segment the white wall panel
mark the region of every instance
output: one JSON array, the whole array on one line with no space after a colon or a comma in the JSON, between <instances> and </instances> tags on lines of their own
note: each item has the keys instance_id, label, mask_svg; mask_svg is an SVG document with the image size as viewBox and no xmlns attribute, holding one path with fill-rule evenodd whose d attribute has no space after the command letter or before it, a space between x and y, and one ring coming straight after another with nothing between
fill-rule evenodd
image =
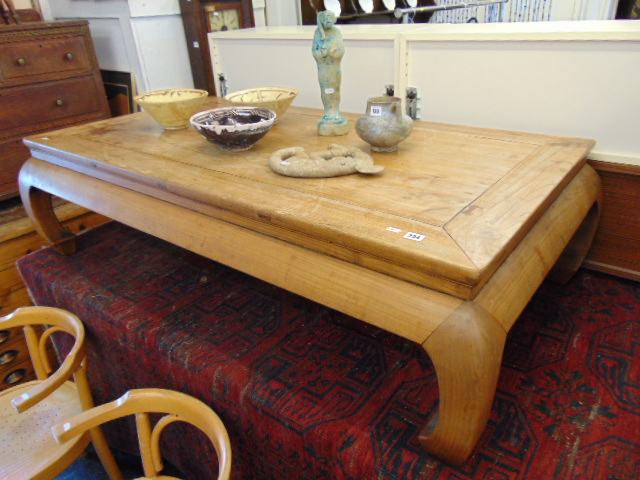
<instances>
[{"instance_id":1,"label":"white wall panel","mask_svg":"<svg viewBox=\"0 0 640 480\"><path fill-rule=\"evenodd\" d=\"M180 15L180 9L178 0L128 0L130 11L132 17L167 15Z\"/></svg>"},{"instance_id":2,"label":"white wall panel","mask_svg":"<svg viewBox=\"0 0 640 480\"><path fill-rule=\"evenodd\" d=\"M51 13L54 19L61 17L82 18L111 17L123 15L128 16L129 14L128 0L49 0L48 3Z\"/></svg>"},{"instance_id":3,"label":"white wall panel","mask_svg":"<svg viewBox=\"0 0 640 480\"><path fill-rule=\"evenodd\" d=\"M139 66L135 58L135 49L133 43L133 37L123 30L120 18L92 18L89 25L100 69L122 71L128 72L139 70Z\"/></svg>"},{"instance_id":4,"label":"white wall panel","mask_svg":"<svg viewBox=\"0 0 640 480\"><path fill-rule=\"evenodd\" d=\"M270 26L284 26L288 25L292 26L301 24L301 9L299 0L266 0L266 24Z\"/></svg>"},{"instance_id":5,"label":"white wall panel","mask_svg":"<svg viewBox=\"0 0 640 480\"><path fill-rule=\"evenodd\" d=\"M135 76L139 93L166 88L193 87L193 82L178 0L58 0L49 3L53 19L88 19L100 69L132 72Z\"/></svg>"},{"instance_id":6,"label":"white wall panel","mask_svg":"<svg viewBox=\"0 0 640 480\"><path fill-rule=\"evenodd\" d=\"M139 17L131 20L131 26L137 46L144 83L144 91L150 91L168 88L193 88L193 82L181 17L173 15L169 16Z\"/></svg>"}]
</instances>

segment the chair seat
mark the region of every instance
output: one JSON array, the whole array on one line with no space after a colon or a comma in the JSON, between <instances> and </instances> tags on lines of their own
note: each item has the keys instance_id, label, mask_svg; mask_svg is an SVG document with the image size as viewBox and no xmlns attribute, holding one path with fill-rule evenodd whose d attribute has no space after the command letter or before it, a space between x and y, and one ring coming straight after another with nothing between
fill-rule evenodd
<instances>
[{"instance_id":1,"label":"chair seat","mask_svg":"<svg viewBox=\"0 0 640 480\"><path fill-rule=\"evenodd\" d=\"M90 441L89 435L83 435L63 445L58 445L51 433L51 427L82 412L77 392L74 384L70 382L65 383L44 400L22 413L18 413L10 403L13 399L30 390L38 381L23 384L6 391L0 397L0 477L4 480L44 479L63 471L68 467L59 463L61 459L72 450L78 451L78 455L67 457L73 459L80 455Z\"/></svg>"}]
</instances>

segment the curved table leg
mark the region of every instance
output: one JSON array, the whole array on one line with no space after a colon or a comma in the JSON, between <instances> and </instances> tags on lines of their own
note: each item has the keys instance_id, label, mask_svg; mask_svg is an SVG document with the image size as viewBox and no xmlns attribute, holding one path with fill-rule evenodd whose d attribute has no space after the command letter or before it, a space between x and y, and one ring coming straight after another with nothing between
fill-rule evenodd
<instances>
[{"instance_id":1,"label":"curved table leg","mask_svg":"<svg viewBox=\"0 0 640 480\"><path fill-rule=\"evenodd\" d=\"M39 189L33 185L37 184L37 177L34 173L34 168L30 159L23 166L19 175L19 185L20 193L23 205L28 215L34 224L38 233L44 238L60 253L64 255L75 253L76 249L76 235L64 228L63 228L55 214L52 203L52 194Z\"/></svg>"},{"instance_id":2,"label":"curved table leg","mask_svg":"<svg viewBox=\"0 0 640 480\"><path fill-rule=\"evenodd\" d=\"M581 225L572 238L555 265L549 273L549 279L555 282L563 284L567 282L573 277L584 260L592 244L599 222L601 214L602 196L601 190L600 193Z\"/></svg>"},{"instance_id":3,"label":"curved table leg","mask_svg":"<svg viewBox=\"0 0 640 480\"><path fill-rule=\"evenodd\" d=\"M496 391L506 333L494 317L473 302L465 302L438 327L423 344L434 364L438 381L440 401L438 411L431 420L422 430L419 436L420 442L428 452L454 465L461 464L469 457L478 441L488 421Z\"/></svg>"}]
</instances>

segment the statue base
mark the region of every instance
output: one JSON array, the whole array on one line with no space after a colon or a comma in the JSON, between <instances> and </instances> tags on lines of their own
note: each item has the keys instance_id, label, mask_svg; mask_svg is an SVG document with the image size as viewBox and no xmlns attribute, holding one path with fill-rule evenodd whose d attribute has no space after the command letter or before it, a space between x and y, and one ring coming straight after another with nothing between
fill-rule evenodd
<instances>
[{"instance_id":1,"label":"statue base","mask_svg":"<svg viewBox=\"0 0 640 480\"><path fill-rule=\"evenodd\" d=\"M348 119L341 118L340 120L326 121L328 120L321 119L318 124L318 135L323 136L340 136L348 134L349 130L349 123Z\"/></svg>"}]
</instances>

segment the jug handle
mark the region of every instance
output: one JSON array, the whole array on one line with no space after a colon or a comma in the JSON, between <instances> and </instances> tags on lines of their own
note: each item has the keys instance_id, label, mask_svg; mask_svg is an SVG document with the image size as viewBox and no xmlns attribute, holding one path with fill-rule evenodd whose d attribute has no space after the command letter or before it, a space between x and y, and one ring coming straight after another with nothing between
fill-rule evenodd
<instances>
[{"instance_id":1,"label":"jug handle","mask_svg":"<svg viewBox=\"0 0 640 480\"><path fill-rule=\"evenodd\" d=\"M392 112L396 117L400 119L402 115L401 106L401 102L395 102L391 104L391 110Z\"/></svg>"}]
</instances>

